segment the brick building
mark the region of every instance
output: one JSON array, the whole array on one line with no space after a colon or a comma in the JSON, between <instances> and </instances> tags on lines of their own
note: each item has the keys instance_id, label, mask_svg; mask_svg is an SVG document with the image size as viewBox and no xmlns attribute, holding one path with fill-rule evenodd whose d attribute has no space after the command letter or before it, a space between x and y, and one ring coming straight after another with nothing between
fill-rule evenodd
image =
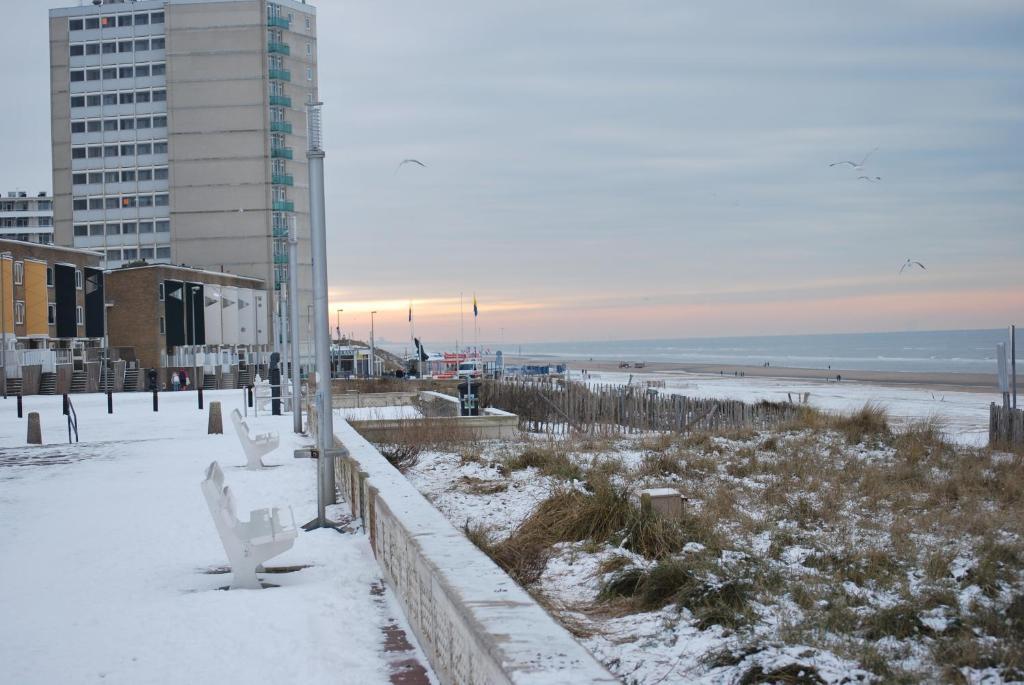
<instances>
[{"instance_id":1,"label":"brick building","mask_svg":"<svg viewBox=\"0 0 1024 685\"><path fill-rule=\"evenodd\" d=\"M41 383L53 390L69 389L73 372L80 372L79 387L85 390L87 363L98 360L104 334L104 274L100 266L102 256L92 251L12 240L0 240L0 341L3 350L0 367L7 392L36 393ZM58 366L66 367L57 388L50 384L58 372Z\"/></svg>"},{"instance_id":2,"label":"brick building","mask_svg":"<svg viewBox=\"0 0 1024 685\"><path fill-rule=\"evenodd\" d=\"M191 380L205 375L205 387L236 387L249 381L266 363L271 340L268 329L268 296L263 280L172 265L130 265L106 272L106 286L111 347L132 349L141 369L159 369L161 382L165 382L174 369L187 369Z\"/></svg>"}]
</instances>

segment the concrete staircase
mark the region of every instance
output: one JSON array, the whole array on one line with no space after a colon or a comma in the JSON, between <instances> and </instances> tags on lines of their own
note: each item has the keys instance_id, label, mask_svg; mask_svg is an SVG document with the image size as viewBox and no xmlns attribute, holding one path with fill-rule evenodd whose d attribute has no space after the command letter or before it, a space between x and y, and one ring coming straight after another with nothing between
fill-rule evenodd
<instances>
[{"instance_id":1,"label":"concrete staircase","mask_svg":"<svg viewBox=\"0 0 1024 685\"><path fill-rule=\"evenodd\" d=\"M51 372L46 372L41 374L40 381L40 387L39 391L40 395L54 395L56 390L56 374Z\"/></svg>"},{"instance_id":2,"label":"concrete staircase","mask_svg":"<svg viewBox=\"0 0 1024 685\"><path fill-rule=\"evenodd\" d=\"M248 366L247 368L238 370L238 374L236 388L245 388L252 384L254 377L254 367Z\"/></svg>"},{"instance_id":3,"label":"concrete staircase","mask_svg":"<svg viewBox=\"0 0 1024 685\"><path fill-rule=\"evenodd\" d=\"M21 378L6 378L6 392L9 396L21 394L23 388L22 384L23 382Z\"/></svg>"},{"instance_id":4,"label":"concrete staircase","mask_svg":"<svg viewBox=\"0 0 1024 685\"><path fill-rule=\"evenodd\" d=\"M202 386L204 390L217 390L217 378L216 374L204 374L203 379L203 386Z\"/></svg>"},{"instance_id":5,"label":"concrete staircase","mask_svg":"<svg viewBox=\"0 0 1024 685\"><path fill-rule=\"evenodd\" d=\"M124 390L127 392L132 392L138 389L139 368L129 368L125 370L125 377Z\"/></svg>"},{"instance_id":6,"label":"concrete staircase","mask_svg":"<svg viewBox=\"0 0 1024 685\"><path fill-rule=\"evenodd\" d=\"M70 391L72 393L84 393L87 389L87 376L85 371L74 371L72 375Z\"/></svg>"},{"instance_id":7,"label":"concrete staircase","mask_svg":"<svg viewBox=\"0 0 1024 685\"><path fill-rule=\"evenodd\" d=\"M105 393L114 389L114 373L110 370L102 370L99 385L99 391Z\"/></svg>"}]
</instances>

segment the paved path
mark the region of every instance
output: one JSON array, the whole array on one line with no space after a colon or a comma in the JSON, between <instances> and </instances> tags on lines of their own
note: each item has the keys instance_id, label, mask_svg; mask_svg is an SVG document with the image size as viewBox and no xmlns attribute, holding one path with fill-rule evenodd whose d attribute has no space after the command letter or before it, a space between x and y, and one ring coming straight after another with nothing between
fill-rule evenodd
<instances>
[{"instance_id":1,"label":"paved path","mask_svg":"<svg viewBox=\"0 0 1024 685\"><path fill-rule=\"evenodd\" d=\"M274 587L259 591L224 591L226 559L199 488L207 463L218 460L238 501L239 515L263 506L291 506L300 525L315 513L315 462L294 459L290 416L250 418L253 432L278 431L282 445L266 461L279 467L253 473L238 467L246 462L226 416L241 400L240 392L206 392L206 401L219 400L224 404L226 435L206 436L206 414L195 407L195 393L162 394L160 414L153 414L149 395L115 395L115 415L107 416L104 395L74 395L83 443L67 446L58 397L26 398L26 411L41 411L45 446L24 446L25 419L17 420L13 400L0 401L0 516L5 532L0 538L0 659L5 682L30 683L358 683L436 683L394 598L384 587L365 535L324 530L302 533L291 550L268 564L295 568L262 577Z\"/></svg>"}]
</instances>

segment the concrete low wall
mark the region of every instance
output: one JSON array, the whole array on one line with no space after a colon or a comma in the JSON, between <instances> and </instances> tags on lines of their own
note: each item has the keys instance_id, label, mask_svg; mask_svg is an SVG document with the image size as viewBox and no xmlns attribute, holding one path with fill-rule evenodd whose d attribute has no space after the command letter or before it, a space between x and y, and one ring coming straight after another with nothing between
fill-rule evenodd
<instances>
[{"instance_id":1,"label":"concrete low wall","mask_svg":"<svg viewBox=\"0 0 1024 685\"><path fill-rule=\"evenodd\" d=\"M334 409L345 408L380 407L406 405L411 404L417 393L412 391L409 392L393 392L371 393L349 392L332 394L332 405Z\"/></svg>"},{"instance_id":2,"label":"concrete low wall","mask_svg":"<svg viewBox=\"0 0 1024 685\"><path fill-rule=\"evenodd\" d=\"M380 419L352 420L348 422L370 441L377 441L388 433L408 428L413 421L434 435L450 435L454 439L474 439L479 440L515 438L519 431L519 421L516 415L510 414L506 416L448 417L440 417L416 419Z\"/></svg>"},{"instance_id":3,"label":"concrete low wall","mask_svg":"<svg viewBox=\"0 0 1024 685\"><path fill-rule=\"evenodd\" d=\"M520 587L448 521L346 421L335 422L335 438L346 448L348 455L337 460L337 484L354 514L363 518L376 557L442 684L531 684L544 685L618 682Z\"/></svg>"}]
</instances>

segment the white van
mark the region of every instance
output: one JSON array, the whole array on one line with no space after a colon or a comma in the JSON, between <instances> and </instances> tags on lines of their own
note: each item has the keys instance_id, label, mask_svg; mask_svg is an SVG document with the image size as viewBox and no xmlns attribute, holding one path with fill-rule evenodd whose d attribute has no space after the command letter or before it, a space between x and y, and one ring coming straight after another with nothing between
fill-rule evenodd
<instances>
[{"instance_id":1,"label":"white van","mask_svg":"<svg viewBox=\"0 0 1024 685\"><path fill-rule=\"evenodd\" d=\"M469 360L459 364L457 375L460 378L479 378L482 376L483 366L482 362L475 360Z\"/></svg>"}]
</instances>

